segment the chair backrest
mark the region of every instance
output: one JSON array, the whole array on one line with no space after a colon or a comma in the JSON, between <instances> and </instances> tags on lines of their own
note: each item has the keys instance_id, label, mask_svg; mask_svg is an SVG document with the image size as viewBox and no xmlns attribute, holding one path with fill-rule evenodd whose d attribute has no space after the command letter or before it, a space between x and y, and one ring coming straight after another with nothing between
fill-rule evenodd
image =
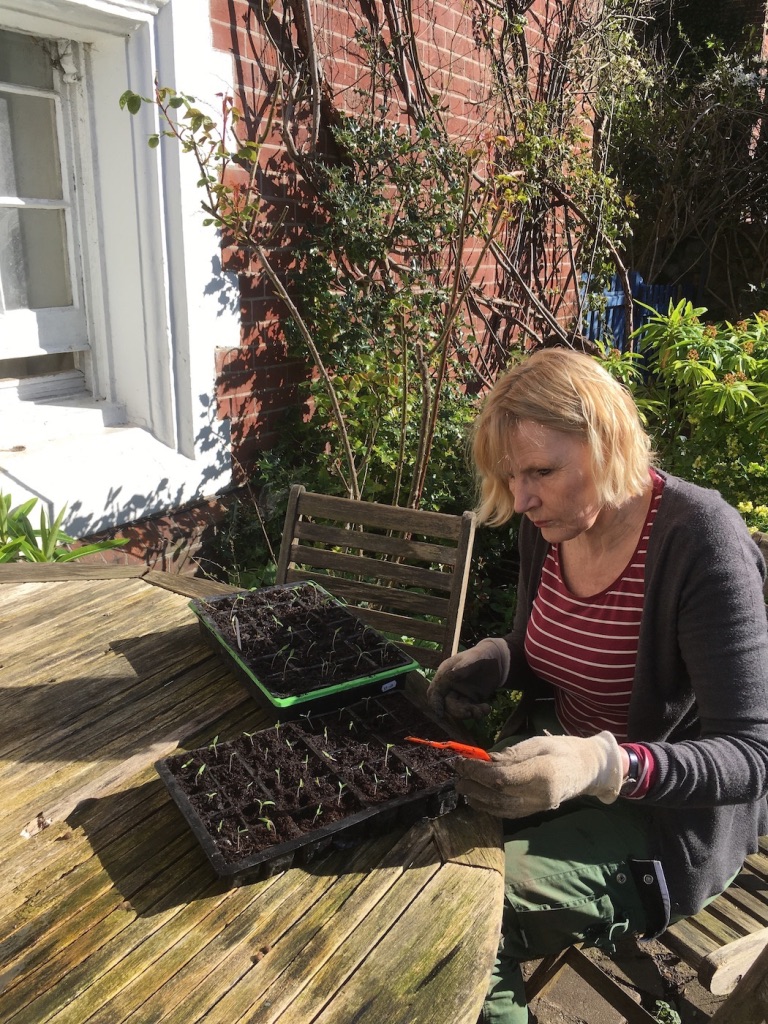
<instances>
[{"instance_id":1,"label":"chair backrest","mask_svg":"<svg viewBox=\"0 0 768 1024\"><path fill-rule=\"evenodd\" d=\"M323 495L307 491L303 485L294 485L290 493L277 570L276 583L313 579L342 601L362 620L399 642L424 667L433 668L458 649L475 529L475 514L451 515Z\"/></svg>"}]
</instances>

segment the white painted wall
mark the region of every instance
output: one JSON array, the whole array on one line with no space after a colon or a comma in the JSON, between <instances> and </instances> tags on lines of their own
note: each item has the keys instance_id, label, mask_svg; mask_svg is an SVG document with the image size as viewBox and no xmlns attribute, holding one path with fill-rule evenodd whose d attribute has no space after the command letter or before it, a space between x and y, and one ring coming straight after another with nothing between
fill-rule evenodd
<instances>
[{"instance_id":1,"label":"white painted wall","mask_svg":"<svg viewBox=\"0 0 768 1024\"><path fill-rule=\"evenodd\" d=\"M236 279L220 273L217 238L210 227L203 227L195 162L170 141L151 151L145 140L157 127L151 107L134 117L119 109L118 98L126 88L151 96L156 73L159 81L217 107L216 93L231 88L231 58L211 49L208 0L35 0L0 0L0 27L86 42L80 147L93 161L93 172L85 158L78 185L85 195L81 213L85 296L95 363L93 402L78 398L16 402L0 408L0 486L17 503L29 496L38 497L51 512L68 505L67 528L78 537L226 490L231 482L228 423L215 419L214 348L239 344L239 302Z\"/></svg>"}]
</instances>

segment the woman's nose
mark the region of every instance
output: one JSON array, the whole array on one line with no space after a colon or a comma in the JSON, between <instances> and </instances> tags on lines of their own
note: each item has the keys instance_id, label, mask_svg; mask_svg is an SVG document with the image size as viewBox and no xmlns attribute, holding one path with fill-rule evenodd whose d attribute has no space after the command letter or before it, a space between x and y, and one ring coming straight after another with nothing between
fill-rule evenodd
<instances>
[{"instance_id":1,"label":"woman's nose","mask_svg":"<svg viewBox=\"0 0 768 1024\"><path fill-rule=\"evenodd\" d=\"M510 490L513 496L515 513L524 514L537 505L537 500L535 494L523 481L517 480L510 483Z\"/></svg>"}]
</instances>

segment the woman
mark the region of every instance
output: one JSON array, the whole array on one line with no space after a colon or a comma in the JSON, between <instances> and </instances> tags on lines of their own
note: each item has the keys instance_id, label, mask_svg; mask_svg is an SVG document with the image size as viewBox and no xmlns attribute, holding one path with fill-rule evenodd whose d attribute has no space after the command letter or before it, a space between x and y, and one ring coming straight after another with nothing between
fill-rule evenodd
<instances>
[{"instance_id":1,"label":"woman","mask_svg":"<svg viewBox=\"0 0 768 1024\"><path fill-rule=\"evenodd\" d=\"M460 718L481 717L499 688L522 689L529 736L497 744L491 762L461 761L458 787L471 805L505 819L506 891L499 956L480 1021L513 1024L528 1020L519 963L583 942L611 951L621 934L659 935L670 921L695 913L729 884L768 827L768 632L763 594L764 561L738 514L717 494L653 469L650 443L629 393L589 356L554 348L534 354L498 380L475 423L473 453L481 488L479 520L497 526L520 514L520 570L514 628L509 637L488 639L442 663L428 689L433 710Z\"/></svg>"}]
</instances>

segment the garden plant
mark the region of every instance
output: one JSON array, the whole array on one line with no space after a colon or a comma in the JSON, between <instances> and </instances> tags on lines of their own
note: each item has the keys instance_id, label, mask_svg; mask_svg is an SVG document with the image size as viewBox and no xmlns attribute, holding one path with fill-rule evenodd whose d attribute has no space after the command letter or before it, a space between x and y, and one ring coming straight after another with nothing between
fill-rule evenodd
<instances>
[{"instance_id":1,"label":"garden plant","mask_svg":"<svg viewBox=\"0 0 768 1024\"><path fill-rule=\"evenodd\" d=\"M78 542L60 528L66 511L66 506L49 520L44 508L40 509L39 528L33 527L30 515L38 501L35 497L13 507L11 495L0 492L0 563L21 561L38 562L63 562L75 560L91 554L111 549L128 543L128 538L110 539L72 548Z\"/></svg>"},{"instance_id":2,"label":"garden plant","mask_svg":"<svg viewBox=\"0 0 768 1024\"><path fill-rule=\"evenodd\" d=\"M736 322L709 323L705 318L706 309L684 300L670 305L667 314L655 313L633 338L633 350L606 349L605 366L629 386L646 421L662 468L702 486L717 488L729 502L739 509L750 527L763 530L768 526L768 309Z\"/></svg>"}]
</instances>

